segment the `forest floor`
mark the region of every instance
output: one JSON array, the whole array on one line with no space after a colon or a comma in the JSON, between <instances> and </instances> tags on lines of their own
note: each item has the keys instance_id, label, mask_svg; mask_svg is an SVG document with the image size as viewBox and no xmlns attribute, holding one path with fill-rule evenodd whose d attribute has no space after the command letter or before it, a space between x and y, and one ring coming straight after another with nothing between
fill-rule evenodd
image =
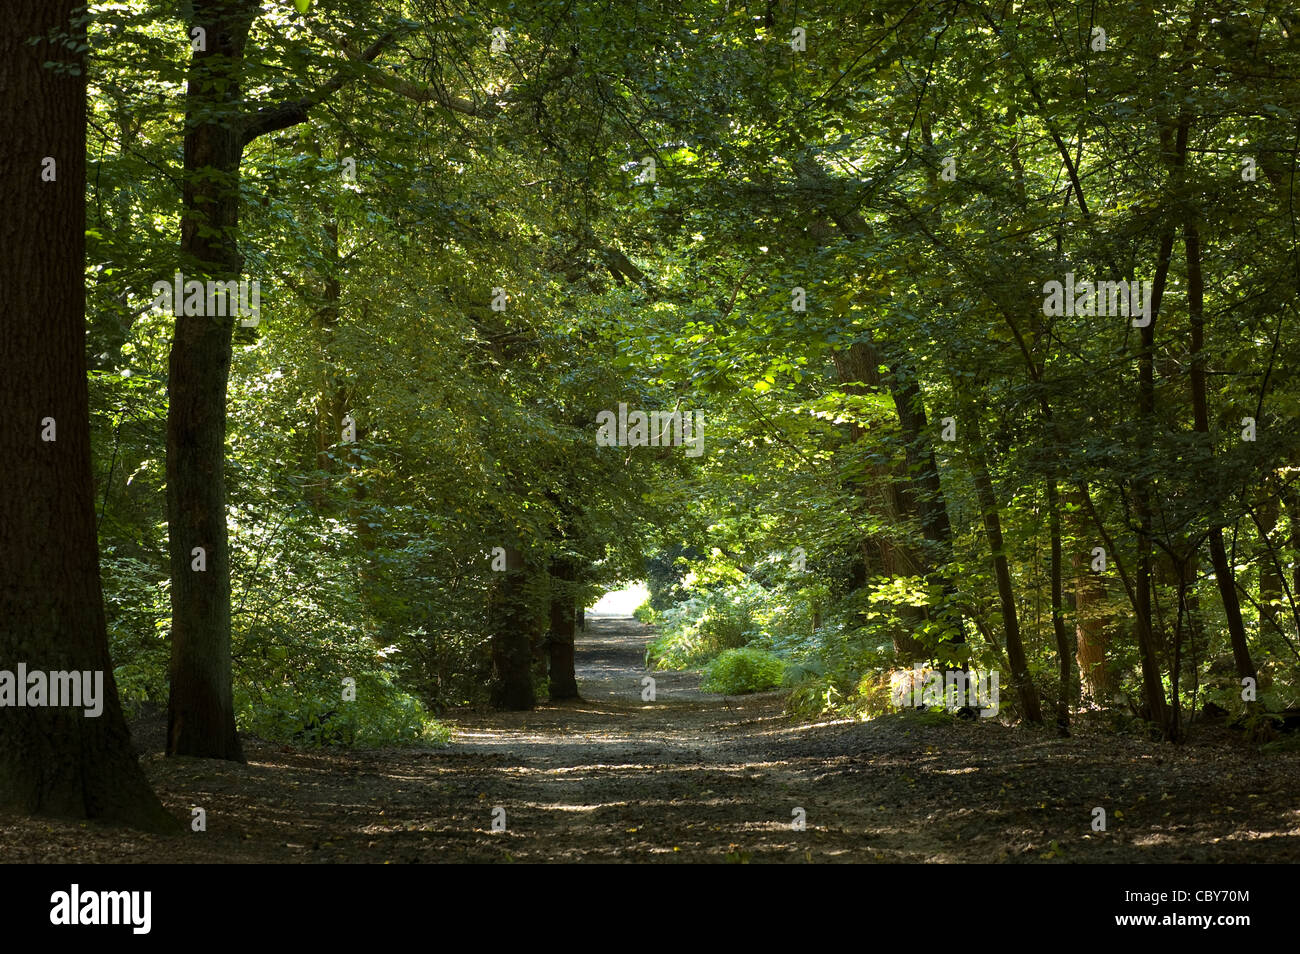
<instances>
[{"instance_id":1,"label":"forest floor","mask_svg":"<svg viewBox=\"0 0 1300 954\"><path fill-rule=\"evenodd\" d=\"M99 825L0 816L0 862L157 862L850 861L887 862L1300 862L1300 749L1293 745L1254 750L1228 729L1205 729L1177 747L1084 725L1064 740L1053 732L905 713L863 722L804 723L784 716L780 692L725 698L700 692L696 673L657 672L655 703L642 702L643 654L651 630L630 619L592 619L577 648L581 702L542 705L530 713L459 713L451 746L437 749L298 749L246 739L247 765L161 756L162 728L156 721L133 725L146 772L170 812L188 821L193 805L206 809L207 831L167 839ZM1090 828L1096 806L1108 812L1105 833ZM492 831L497 807L504 809L505 831ZM806 829L793 829L796 808L805 810Z\"/></svg>"}]
</instances>

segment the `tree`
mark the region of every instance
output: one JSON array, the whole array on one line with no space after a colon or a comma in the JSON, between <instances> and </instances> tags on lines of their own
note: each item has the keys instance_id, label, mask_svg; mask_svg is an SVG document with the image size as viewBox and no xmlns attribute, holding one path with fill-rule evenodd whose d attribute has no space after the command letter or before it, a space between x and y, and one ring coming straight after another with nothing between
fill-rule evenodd
<instances>
[{"instance_id":1,"label":"tree","mask_svg":"<svg viewBox=\"0 0 1300 954\"><path fill-rule=\"evenodd\" d=\"M229 306L218 315L188 315L177 319L169 362L167 480L172 616L171 686L168 710L168 754L243 760L234 716L230 647L231 584L225 477L226 403L235 319ZM239 249L240 164L245 148L259 137L304 122L310 109L343 86L347 74L339 73L307 95L246 113L241 99L245 44L261 5L255 0L194 0L189 26L194 42L187 95L181 252L183 262L203 279L237 280L244 264ZM359 56L363 63L374 59L392 37L385 36Z\"/></svg>"},{"instance_id":2,"label":"tree","mask_svg":"<svg viewBox=\"0 0 1300 954\"><path fill-rule=\"evenodd\" d=\"M167 754L243 760L236 730L230 670L230 563L225 508L226 391L235 318L224 308L221 315L178 315L169 362L167 483L172 615L172 639ZM203 40L194 49L188 86L181 237L182 261L206 279L238 279L242 264L237 245L239 198L238 166L243 149L238 109L243 51L258 4L247 0L200 0L193 5L192 33Z\"/></svg>"},{"instance_id":3,"label":"tree","mask_svg":"<svg viewBox=\"0 0 1300 954\"><path fill-rule=\"evenodd\" d=\"M488 614L490 631L492 635L492 663L491 702L496 708L508 710L531 710L536 702L531 673L532 644L537 622L537 611L532 593L536 568L526 565L524 553L517 547L506 545L502 559L505 566L499 571L500 581L491 594Z\"/></svg>"},{"instance_id":4,"label":"tree","mask_svg":"<svg viewBox=\"0 0 1300 954\"><path fill-rule=\"evenodd\" d=\"M71 1L23 0L7 6L0 30L0 113L6 120L10 145L0 162L0 199L7 211L0 233L4 249L0 262L0 440L4 441L8 487L0 542L0 665L32 671L91 673L102 679L101 712L90 715L84 707L47 706L0 709L0 806L28 813L100 819L165 833L179 827L158 801L138 764L118 698L109 655L101 591L90 458L88 392L86 375L84 271L86 116L84 13Z\"/></svg>"}]
</instances>

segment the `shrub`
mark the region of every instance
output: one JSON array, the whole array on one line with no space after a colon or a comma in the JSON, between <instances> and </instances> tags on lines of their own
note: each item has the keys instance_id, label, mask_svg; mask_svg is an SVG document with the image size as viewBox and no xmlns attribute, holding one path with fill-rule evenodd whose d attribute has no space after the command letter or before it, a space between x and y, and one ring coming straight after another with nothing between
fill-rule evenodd
<instances>
[{"instance_id":1,"label":"shrub","mask_svg":"<svg viewBox=\"0 0 1300 954\"><path fill-rule=\"evenodd\" d=\"M775 688L781 685L785 667L783 660L773 654L751 647L724 650L706 667L701 689L708 692L727 694L741 694Z\"/></svg>"},{"instance_id":2,"label":"shrub","mask_svg":"<svg viewBox=\"0 0 1300 954\"><path fill-rule=\"evenodd\" d=\"M803 678L793 684L793 689L786 701L786 712L800 717L815 718L828 714L841 714L848 706L841 684L831 672L818 675L809 673Z\"/></svg>"},{"instance_id":3,"label":"shrub","mask_svg":"<svg viewBox=\"0 0 1300 954\"><path fill-rule=\"evenodd\" d=\"M763 606L767 595L755 584L717 588L699 593L659 614L656 620L663 633L647 647L647 664L660 669L684 669L702 665L725 650L739 648L762 635L762 628L770 612Z\"/></svg>"},{"instance_id":4,"label":"shrub","mask_svg":"<svg viewBox=\"0 0 1300 954\"><path fill-rule=\"evenodd\" d=\"M258 692L236 685L237 722L240 730L267 740L310 746L335 745L371 747L408 744L439 745L449 742L450 730L430 716L417 698L398 689L385 674L365 673L357 677L357 700L343 702L336 686L315 685L312 691L301 693L285 685Z\"/></svg>"}]
</instances>

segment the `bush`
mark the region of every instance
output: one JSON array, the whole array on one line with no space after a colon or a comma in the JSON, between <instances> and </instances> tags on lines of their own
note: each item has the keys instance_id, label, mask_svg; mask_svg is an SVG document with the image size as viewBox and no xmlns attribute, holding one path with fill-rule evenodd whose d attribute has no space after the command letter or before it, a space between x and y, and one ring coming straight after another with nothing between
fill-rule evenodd
<instances>
[{"instance_id":1,"label":"bush","mask_svg":"<svg viewBox=\"0 0 1300 954\"><path fill-rule=\"evenodd\" d=\"M755 583L709 590L699 593L659 614L655 621L662 628L662 635L651 642L647 649L646 664L658 669L686 669L702 665L725 650L739 648L762 635L762 626L771 612L763 605L768 596Z\"/></svg>"},{"instance_id":2,"label":"bush","mask_svg":"<svg viewBox=\"0 0 1300 954\"><path fill-rule=\"evenodd\" d=\"M660 616L659 612L654 609L649 598L634 611L634 618L643 623L648 624L653 624Z\"/></svg>"},{"instance_id":3,"label":"bush","mask_svg":"<svg viewBox=\"0 0 1300 954\"><path fill-rule=\"evenodd\" d=\"M240 730L266 740L309 746L335 745L373 747L388 745L440 745L449 742L450 731L430 716L417 698L398 689L385 674L367 673L358 675L356 701L342 701L337 686L316 685L310 692L301 693L287 686L280 686L260 692L236 686L237 723Z\"/></svg>"},{"instance_id":4,"label":"bush","mask_svg":"<svg viewBox=\"0 0 1300 954\"><path fill-rule=\"evenodd\" d=\"M828 712L834 711L840 702L836 686L832 678L826 674L819 675L808 673L805 677L794 683L792 691L786 701L786 708L789 713L803 717L818 717Z\"/></svg>"},{"instance_id":5,"label":"bush","mask_svg":"<svg viewBox=\"0 0 1300 954\"><path fill-rule=\"evenodd\" d=\"M773 654L751 647L744 647L724 651L706 667L701 689L707 692L726 694L740 694L776 688L781 685L785 667L783 660Z\"/></svg>"}]
</instances>

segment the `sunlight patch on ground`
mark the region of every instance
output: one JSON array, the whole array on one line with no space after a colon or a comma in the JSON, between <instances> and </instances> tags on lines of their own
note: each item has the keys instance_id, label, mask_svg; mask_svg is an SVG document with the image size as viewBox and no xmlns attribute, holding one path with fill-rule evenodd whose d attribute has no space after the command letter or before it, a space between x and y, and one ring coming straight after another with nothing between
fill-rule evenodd
<instances>
[{"instance_id":1,"label":"sunlight patch on ground","mask_svg":"<svg viewBox=\"0 0 1300 954\"><path fill-rule=\"evenodd\" d=\"M649 592L644 582L636 582L620 589L607 592L599 599L595 605L587 610L587 616L616 617L631 617L634 611L638 607L648 598Z\"/></svg>"}]
</instances>

